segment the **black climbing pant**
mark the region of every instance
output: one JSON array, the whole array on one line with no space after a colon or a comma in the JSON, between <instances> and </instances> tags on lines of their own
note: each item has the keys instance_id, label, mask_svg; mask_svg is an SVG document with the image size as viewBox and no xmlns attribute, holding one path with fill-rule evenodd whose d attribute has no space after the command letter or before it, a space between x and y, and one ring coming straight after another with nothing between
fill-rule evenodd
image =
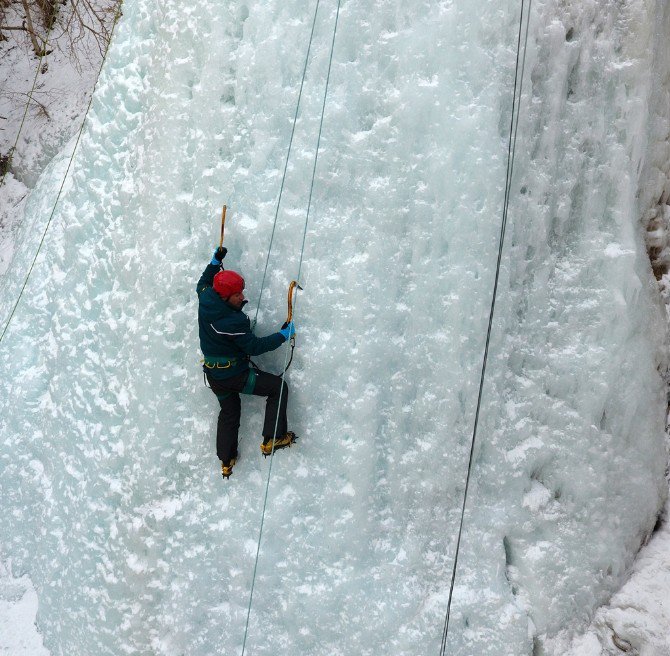
<instances>
[{"instance_id":1,"label":"black climbing pant","mask_svg":"<svg viewBox=\"0 0 670 656\"><path fill-rule=\"evenodd\" d=\"M251 370L227 379L216 379L207 374L208 382L220 405L217 429L217 454L220 460L226 463L237 456L241 407L240 396L241 392L267 397L263 430L263 440L284 436L287 431L287 420L286 416L288 388L284 381L282 390L282 377L258 370ZM254 388L249 390L248 378L255 374L256 378Z\"/></svg>"}]
</instances>

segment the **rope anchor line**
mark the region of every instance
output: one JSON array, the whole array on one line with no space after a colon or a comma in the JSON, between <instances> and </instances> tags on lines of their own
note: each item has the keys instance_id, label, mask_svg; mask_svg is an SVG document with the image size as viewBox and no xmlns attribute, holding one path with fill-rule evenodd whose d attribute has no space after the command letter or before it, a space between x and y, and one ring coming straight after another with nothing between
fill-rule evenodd
<instances>
[{"instance_id":1,"label":"rope anchor line","mask_svg":"<svg viewBox=\"0 0 670 656\"><path fill-rule=\"evenodd\" d=\"M341 0L338 0L336 13L331 42L329 60L323 97L319 127L305 220L297 276L289 288L289 308L288 321L292 320L294 305L292 301L292 294L295 287L302 289L298 283L301 273L315 180L327 98L340 10ZM270 459L266 483L254 566L241 655L244 656L248 634L249 624L258 565L272 469L275 451L273 447ZM320 1L317 0L303 73L286 160L274 222L261 288L262 292L276 226L280 202L285 180L287 167L306 73ZM284 381L288 366L289 352L293 354L288 341L285 353L284 371L281 376L282 382L274 431L276 436L279 420L279 411L284 391ZM256 315L260 306L260 294ZM297 295L295 305L297 307Z\"/></svg>"},{"instance_id":2,"label":"rope anchor line","mask_svg":"<svg viewBox=\"0 0 670 656\"><path fill-rule=\"evenodd\" d=\"M470 445L470 450L454 558L440 652L440 656L445 656L448 636L450 615L463 530L466 506L473 465L474 450L481 407L495 307L499 281L502 257L508 214L519 118L522 89L525 66L532 0L528 0L528 6L525 16L526 21L523 48L523 54L521 58L521 42L523 29L525 0L521 0L521 5L518 32L512 110L507 151L507 163L504 198L495 275L488 321L487 331L479 385L477 402Z\"/></svg>"},{"instance_id":3,"label":"rope anchor line","mask_svg":"<svg viewBox=\"0 0 670 656\"><path fill-rule=\"evenodd\" d=\"M74 146L65 172L55 200L39 243L35 254L24 280L16 301L11 310L0 336L0 343L2 342L13 318L22 297L24 293L40 252L45 242L47 233L49 229L57 208L79 144L93 100L94 93L108 53L116 26L121 15L121 11L123 0L118 0L117 7L106 48L104 52L96 78L96 83L91 93L84 115L81 125L78 131ZM0 181L0 186L4 180Z\"/></svg>"}]
</instances>

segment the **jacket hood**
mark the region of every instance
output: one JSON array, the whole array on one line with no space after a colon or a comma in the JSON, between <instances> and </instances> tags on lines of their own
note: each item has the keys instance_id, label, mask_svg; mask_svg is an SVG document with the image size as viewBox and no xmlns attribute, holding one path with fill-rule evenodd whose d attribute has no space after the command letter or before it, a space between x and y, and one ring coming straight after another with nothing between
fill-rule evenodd
<instances>
[{"instance_id":1,"label":"jacket hood","mask_svg":"<svg viewBox=\"0 0 670 656\"><path fill-rule=\"evenodd\" d=\"M203 320L209 323L213 322L237 312L242 311L235 308L226 301L222 299L218 293L213 288L209 288L200 294L200 314Z\"/></svg>"}]
</instances>

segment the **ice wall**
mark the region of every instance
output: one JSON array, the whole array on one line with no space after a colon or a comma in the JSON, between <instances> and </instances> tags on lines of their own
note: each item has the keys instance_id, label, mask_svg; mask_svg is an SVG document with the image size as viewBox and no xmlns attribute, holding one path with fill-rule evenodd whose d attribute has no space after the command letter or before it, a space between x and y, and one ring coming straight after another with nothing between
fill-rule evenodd
<instances>
[{"instance_id":1,"label":"ice wall","mask_svg":"<svg viewBox=\"0 0 670 656\"><path fill-rule=\"evenodd\" d=\"M648 539L663 492L664 452L662 441L665 394L659 378L667 369L663 318L643 241L649 218L663 213L668 193L668 57L663 44L670 22L667 4L627 3L616 8L599 4L567 3L557 9L548 3L535 5L534 28L536 47L532 53L526 109L521 125L525 154L512 193L514 223L508 244L506 289L494 332L497 338L488 394L501 400L487 408L488 441L483 439L478 463L479 495L471 525L488 527L484 536L474 529L468 544L504 554L506 577L520 606L527 607L536 653L541 653L544 636L556 632L571 614L580 619L617 589L638 546ZM471 552L472 580L499 574L498 565ZM503 516L500 533L491 530Z\"/></svg>"},{"instance_id":2,"label":"ice wall","mask_svg":"<svg viewBox=\"0 0 670 656\"><path fill-rule=\"evenodd\" d=\"M216 401L200 382L193 287L215 244L220 204L230 205L227 264L245 274L253 312L259 289L314 5L298 2L160 3L128 0L97 94L72 179L1 352L0 494L6 513L0 547L16 568L29 572L40 596L39 623L52 654L181 654L240 653L268 463L258 453L261 416L258 400L245 400L240 462L230 482L222 483L213 447ZM439 649L485 335L501 211L519 4L455 2L343 2L296 321L299 345L290 375L290 422L302 441L275 459L247 647L254 654L430 654ZM448 651L461 656L541 653L543 636L580 623L623 579L637 547L652 527L663 496L664 326L639 221L668 185L657 150L664 143L662 97L653 82L665 63L655 56L668 17L660 3L534 3L508 240ZM296 275L335 5L322 2L259 324L264 335L283 322L285 286ZM2 283L0 308L7 316L63 173L64 159L54 162L31 199L22 248ZM282 351L258 360L277 372L285 355Z\"/></svg>"}]
</instances>

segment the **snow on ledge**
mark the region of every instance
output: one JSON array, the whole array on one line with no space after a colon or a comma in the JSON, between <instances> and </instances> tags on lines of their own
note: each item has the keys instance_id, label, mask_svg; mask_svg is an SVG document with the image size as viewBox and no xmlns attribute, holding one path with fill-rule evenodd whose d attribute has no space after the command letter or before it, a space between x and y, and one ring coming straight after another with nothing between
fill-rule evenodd
<instances>
[{"instance_id":1,"label":"snow on ledge","mask_svg":"<svg viewBox=\"0 0 670 656\"><path fill-rule=\"evenodd\" d=\"M670 539L669 504L666 508L665 519L661 528L640 552L633 566L630 579L612 598L609 604L598 609L587 631L571 640L562 634L544 644L548 653L557 656L601 656L628 653L644 656L670 656L670 562Z\"/></svg>"},{"instance_id":2,"label":"snow on ledge","mask_svg":"<svg viewBox=\"0 0 670 656\"><path fill-rule=\"evenodd\" d=\"M37 594L29 578L25 576L18 578L13 577L9 567L0 563L0 656L50 656L50 652L44 647L42 638L37 629L35 622L38 604Z\"/></svg>"}]
</instances>

